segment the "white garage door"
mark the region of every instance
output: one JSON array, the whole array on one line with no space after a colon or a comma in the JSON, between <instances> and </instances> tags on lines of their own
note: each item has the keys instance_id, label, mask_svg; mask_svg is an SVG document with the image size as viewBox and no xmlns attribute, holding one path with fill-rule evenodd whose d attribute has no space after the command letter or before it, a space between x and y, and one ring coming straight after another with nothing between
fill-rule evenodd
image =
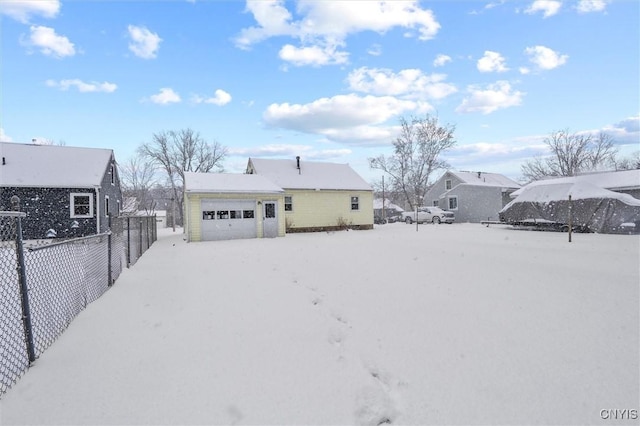
<instances>
[{"instance_id":1,"label":"white garage door","mask_svg":"<svg viewBox=\"0 0 640 426\"><path fill-rule=\"evenodd\" d=\"M257 237L256 206L255 200L201 200L201 238L203 241L212 240L225 240L232 239L253 238Z\"/></svg>"}]
</instances>

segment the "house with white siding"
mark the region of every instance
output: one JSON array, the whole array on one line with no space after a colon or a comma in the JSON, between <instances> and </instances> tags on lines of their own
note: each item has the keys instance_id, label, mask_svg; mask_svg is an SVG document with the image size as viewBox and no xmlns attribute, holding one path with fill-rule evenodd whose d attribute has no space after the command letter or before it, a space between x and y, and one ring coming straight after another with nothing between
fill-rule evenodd
<instances>
[{"instance_id":1,"label":"house with white siding","mask_svg":"<svg viewBox=\"0 0 640 426\"><path fill-rule=\"evenodd\" d=\"M503 207L511 201L510 195L522 186L504 175L493 173L458 171L448 170L443 175L427 192L423 204L427 206L435 206L454 212L456 217L456 222L479 222L489 220L498 220L498 214Z\"/></svg>"},{"instance_id":2,"label":"house with white siding","mask_svg":"<svg viewBox=\"0 0 640 426\"><path fill-rule=\"evenodd\" d=\"M298 157L295 159L269 159L249 158L246 173L263 177L284 190L284 209L286 232L305 232L335 230L348 228L355 229L372 229L374 221L373 208L373 188L347 164L303 161Z\"/></svg>"}]
</instances>

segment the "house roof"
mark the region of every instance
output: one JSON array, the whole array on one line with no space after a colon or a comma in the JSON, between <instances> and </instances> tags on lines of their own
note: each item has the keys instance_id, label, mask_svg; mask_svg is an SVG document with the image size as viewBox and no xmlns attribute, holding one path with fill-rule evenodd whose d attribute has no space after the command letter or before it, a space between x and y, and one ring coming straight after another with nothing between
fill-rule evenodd
<instances>
[{"instance_id":1,"label":"house roof","mask_svg":"<svg viewBox=\"0 0 640 426\"><path fill-rule=\"evenodd\" d=\"M522 193L524 189L542 185L561 184L586 183L610 190L617 191L635 189L640 189L640 170L631 170L607 172L600 172L568 177L545 179L532 182L519 190L512 193L511 196L516 197Z\"/></svg>"},{"instance_id":2,"label":"house roof","mask_svg":"<svg viewBox=\"0 0 640 426\"><path fill-rule=\"evenodd\" d=\"M464 182L464 183L473 185L509 188L519 188L522 186L513 180L503 175L495 173L476 172L458 171L453 171L449 170L448 172Z\"/></svg>"},{"instance_id":3,"label":"house roof","mask_svg":"<svg viewBox=\"0 0 640 426\"><path fill-rule=\"evenodd\" d=\"M192 192L215 193L284 193L283 189L276 185L266 178L260 175L256 175L233 173L205 173L185 172L185 192Z\"/></svg>"},{"instance_id":4,"label":"house roof","mask_svg":"<svg viewBox=\"0 0 640 426\"><path fill-rule=\"evenodd\" d=\"M0 156L2 160L0 167L0 186L7 187L44 187L75 188L91 188L100 186L105 173L113 155L113 151L109 149L88 148L0 142Z\"/></svg>"},{"instance_id":5,"label":"house roof","mask_svg":"<svg viewBox=\"0 0 640 426\"><path fill-rule=\"evenodd\" d=\"M300 170L297 169L297 160L279 159L249 159L248 171L251 171L251 166L256 173L269 179L281 187L287 189L311 189L334 190L359 190L372 191L371 186L347 164L320 162L300 161Z\"/></svg>"},{"instance_id":6,"label":"house roof","mask_svg":"<svg viewBox=\"0 0 640 426\"><path fill-rule=\"evenodd\" d=\"M567 200L570 195L573 200L586 199L607 199L611 198L620 200L629 205L640 206L640 201L628 194L620 193L612 191L586 181L570 182L550 182L545 184L528 186L524 188L513 202L535 202L544 203L552 201Z\"/></svg>"},{"instance_id":7,"label":"house roof","mask_svg":"<svg viewBox=\"0 0 640 426\"><path fill-rule=\"evenodd\" d=\"M392 203L387 199L385 200L384 201L384 208L387 209L391 209L396 210L401 212L405 210L404 209L397 205ZM375 198L373 201L373 206L374 210L383 208L383 200L379 198Z\"/></svg>"}]
</instances>

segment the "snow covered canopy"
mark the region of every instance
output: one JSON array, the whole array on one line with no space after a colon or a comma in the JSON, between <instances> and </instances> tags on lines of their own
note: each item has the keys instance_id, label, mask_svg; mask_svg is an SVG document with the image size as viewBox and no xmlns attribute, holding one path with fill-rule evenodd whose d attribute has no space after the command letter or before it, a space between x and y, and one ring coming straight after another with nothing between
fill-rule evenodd
<instances>
[{"instance_id":1,"label":"snow covered canopy","mask_svg":"<svg viewBox=\"0 0 640 426\"><path fill-rule=\"evenodd\" d=\"M593 232L606 233L613 233L620 232L631 227L635 227L636 231L640 228L640 201L630 195L611 191L586 181L580 181L575 182L567 181L538 182L521 189L518 196L500 211L500 218L508 223L516 223L531 220L544 220L564 224L569 223L570 209L573 224L584 227Z\"/></svg>"}]
</instances>

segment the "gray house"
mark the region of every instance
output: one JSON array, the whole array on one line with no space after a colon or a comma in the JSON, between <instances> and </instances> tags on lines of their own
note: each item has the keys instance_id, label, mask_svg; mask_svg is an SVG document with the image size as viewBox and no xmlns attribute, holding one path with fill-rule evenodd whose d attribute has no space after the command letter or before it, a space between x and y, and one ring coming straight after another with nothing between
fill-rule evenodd
<instances>
[{"instance_id":1,"label":"gray house","mask_svg":"<svg viewBox=\"0 0 640 426\"><path fill-rule=\"evenodd\" d=\"M122 203L122 195L115 157L112 150L108 149L85 148L0 142L0 210L12 210L11 198L16 195L20 200L19 209L26 214L23 224L23 236L27 239L58 238L69 238L90 235L105 232L108 228L108 216L119 216Z\"/></svg>"},{"instance_id":2,"label":"gray house","mask_svg":"<svg viewBox=\"0 0 640 426\"><path fill-rule=\"evenodd\" d=\"M479 222L485 220L498 220L498 213L505 205L511 201L510 194L520 188L521 185L501 174L480 172L461 172L449 170L427 191L423 205L428 206L437 206L445 210L453 211L456 216L456 222Z\"/></svg>"}]
</instances>

